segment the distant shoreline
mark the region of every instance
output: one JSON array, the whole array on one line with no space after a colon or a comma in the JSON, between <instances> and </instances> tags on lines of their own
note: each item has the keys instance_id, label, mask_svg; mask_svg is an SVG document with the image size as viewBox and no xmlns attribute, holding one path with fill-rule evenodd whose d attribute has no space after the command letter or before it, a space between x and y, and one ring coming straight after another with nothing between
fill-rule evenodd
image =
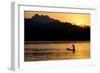
<instances>
[{"instance_id":1,"label":"distant shoreline","mask_svg":"<svg viewBox=\"0 0 100 73\"><path fill-rule=\"evenodd\" d=\"M24 41L24 44L44 44L49 43L47 44L52 43L56 43L54 44L59 43L84 43L82 42L88 43L89 42L90 44L90 41Z\"/></svg>"}]
</instances>

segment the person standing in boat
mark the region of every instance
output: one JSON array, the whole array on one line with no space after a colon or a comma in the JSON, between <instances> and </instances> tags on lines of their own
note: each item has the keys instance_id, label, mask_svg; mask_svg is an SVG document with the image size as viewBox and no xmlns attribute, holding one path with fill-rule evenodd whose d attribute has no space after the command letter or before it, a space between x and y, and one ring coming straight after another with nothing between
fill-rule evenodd
<instances>
[{"instance_id":1,"label":"person standing in boat","mask_svg":"<svg viewBox=\"0 0 100 73\"><path fill-rule=\"evenodd\" d=\"M74 54L76 50L75 47L74 43L73 45L72 43L72 48L67 48L68 51L72 51L73 53Z\"/></svg>"}]
</instances>

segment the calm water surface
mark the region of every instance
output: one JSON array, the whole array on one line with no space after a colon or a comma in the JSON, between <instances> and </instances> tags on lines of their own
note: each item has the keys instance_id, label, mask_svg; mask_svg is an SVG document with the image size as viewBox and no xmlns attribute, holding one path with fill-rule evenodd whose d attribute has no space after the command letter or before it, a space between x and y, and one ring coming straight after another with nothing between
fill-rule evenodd
<instances>
[{"instance_id":1,"label":"calm water surface","mask_svg":"<svg viewBox=\"0 0 100 73\"><path fill-rule=\"evenodd\" d=\"M47 43L39 44L35 44L29 43L31 44L27 43L29 44L25 44L24 53L24 61L36 61L51 60L63 60L67 59L65 60L72 59L86 59L90 58L90 42L80 42L70 43L72 42L68 43L69 42L65 43ZM76 45L75 46L75 48L76 50L74 54L72 51L67 50L67 48L73 49L72 48L72 44Z\"/></svg>"}]
</instances>

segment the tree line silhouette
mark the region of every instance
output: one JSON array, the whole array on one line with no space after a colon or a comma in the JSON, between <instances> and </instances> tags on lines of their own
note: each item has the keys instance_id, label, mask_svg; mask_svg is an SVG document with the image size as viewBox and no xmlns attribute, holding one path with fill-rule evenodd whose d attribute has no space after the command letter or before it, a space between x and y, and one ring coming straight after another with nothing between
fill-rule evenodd
<instances>
[{"instance_id":1,"label":"tree line silhouette","mask_svg":"<svg viewBox=\"0 0 100 73\"><path fill-rule=\"evenodd\" d=\"M73 25L72 23L66 22L62 22L58 20L51 18L48 16L35 14L32 18L28 19L29 18L24 18L24 30L25 36L24 34L25 39L23 40L28 41L90 41L90 26L86 26L82 27L81 26Z\"/></svg>"}]
</instances>

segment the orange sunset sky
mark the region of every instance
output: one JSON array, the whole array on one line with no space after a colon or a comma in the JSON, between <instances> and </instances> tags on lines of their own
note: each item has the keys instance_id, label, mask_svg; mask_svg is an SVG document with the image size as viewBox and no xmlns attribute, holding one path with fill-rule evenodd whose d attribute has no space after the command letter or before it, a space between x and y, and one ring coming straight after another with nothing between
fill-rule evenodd
<instances>
[{"instance_id":1,"label":"orange sunset sky","mask_svg":"<svg viewBox=\"0 0 100 73\"><path fill-rule=\"evenodd\" d=\"M24 17L27 18L32 18L32 16L34 16L36 14L43 15L47 15L51 18L59 20L62 22L69 22L73 24L82 26L87 25L85 26L90 26L90 14L80 13L70 13L64 12L66 13L62 12L63 13L59 12L44 12L30 11L24 11Z\"/></svg>"}]
</instances>

